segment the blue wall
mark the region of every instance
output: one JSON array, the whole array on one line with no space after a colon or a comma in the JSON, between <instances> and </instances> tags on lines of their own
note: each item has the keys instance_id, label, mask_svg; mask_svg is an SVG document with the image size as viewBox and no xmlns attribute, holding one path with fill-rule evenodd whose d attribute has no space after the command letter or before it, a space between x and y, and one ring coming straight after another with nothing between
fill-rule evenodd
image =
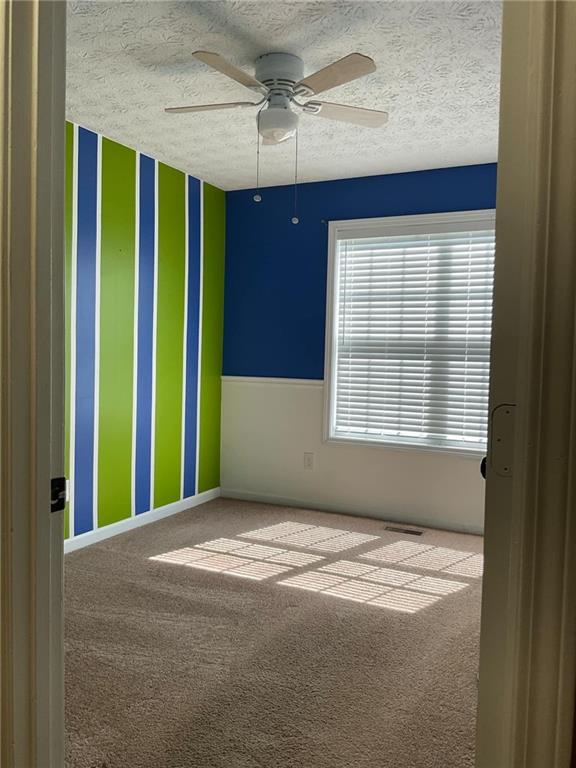
<instances>
[{"instance_id":1,"label":"blue wall","mask_svg":"<svg viewBox=\"0 0 576 768\"><path fill-rule=\"evenodd\" d=\"M320 379L324 378L324 350L328 221L494 208L496 196L496 164L480 165L304 184L298 190L299 225L292 225L294 186L265 188L260 203L253 202L254 189L227 193L227 242L225 292L224 375Z\"/></svg>"}]
</instances>

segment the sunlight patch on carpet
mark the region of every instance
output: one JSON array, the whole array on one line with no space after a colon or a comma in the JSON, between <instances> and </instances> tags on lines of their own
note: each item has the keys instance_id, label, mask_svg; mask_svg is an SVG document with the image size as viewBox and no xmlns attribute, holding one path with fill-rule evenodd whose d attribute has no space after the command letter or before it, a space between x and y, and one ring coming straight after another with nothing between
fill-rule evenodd
<instances>
[{"instance_id":1,"label":"sunlight patch on carpet","mask_svg":"<svg viewBox=\"0 0 576 768\"><path fill-rule=\"evenodd\" d=\"M338 552L356 547L381 538L377 536L323 526L307 525L288 521L275 525L242 533L240 537L274 542L284 545L295 546L329 553Z\"/></svg>"},{"instance_id":2,"label":"sunlight patch on carpet","mask_svg":"<svg viewBox=\"0 0 576 768\"><path fill-rule=\"evenodd\" d=\"M329 572L346 576L365 576L365 575L378 570L377 566L372 566L367 564L344 560L340 560L333 563L328 564L319 568L319 571L324 572Z\"/></svg>"},{"instance_id":3,"label":"sunlight patch on carpet","mask_svg":"<svg viewBox=\"0 0 576 768\"><path fill-rule=\"evenodd\" d=\"M251 561L250 563L225 571L227 575L261 581L284 573L292 570L290 567L266 562Z\"/></svg>"},{"instance_id":4,"label":"sunlight patch on carpet","mask_svg":"<svg viewBox=\"0 0 576 768\"><path fill-rule=\"evenodd\" d=\"M446 573L467 577L476 578L480 578L483 574L484 560L483 555L475 555L465 560L461 561L445 570Z\"/></svg>"},{"instance_id":5,"label":"sunlight patch on carpet","mask_svg":"<svg viewBox=\"0 0 576 768\"><path fill-rule=\"evenodd\" d=\"M482 577L483 557L472 553L403 540L347 556L361 558L324 561L342 551L364 546L381 537L322 526L314 526L288 521L239 534L235 537L223 537L150 557L150 560L259 581L283 577L275 582L280 586L303 590L399 612L416 613L471 586L467 582L427 575L403 569L432 570L467 578ZM287 547L299 547L323 551L322 555L293 550ZM379 567L378 562L389 563L391 567ZM279 548L263 542L271 542L283 545Z\"/></svg>"},{"instance_id":6,"label":"sunlight patch on carpet","mask_svg":"<svg viewBox=\"0 0 576 768\"><path fill-rule=\"evenodd\" d=\"M360 554L363 559L382 561L419 569L438 571L446 573L474 578L480 578L483 574L483 555L477 555L471 552L462 551L428 545L417 544L410 542L400 541Z\"/></svg>"},{"instance_id":7,"label":"sunlight patch on carpet","mask_svg":"<svg viewBox=\"0 0 576 768\"><path fill-rule=\"evenodd\" d=\"M418 574L411 573L388 568L377 568L376 570L365 575L361 578L392 586L403 586L420 578Z\"/></svg>"},{"instance_id":8,"label":"sunlight patch on carpet","mask_svg":"<svg viewBox=\"0 0 576 768\"><path fill-rule=\"evenodd\" d=\"M428 550L433 549L432 545L417 544L409 541L398 541L367 552L361 555L362 558L387 562L394 563L400 562L409 558L423 553Z\"/></svg>"},{"instance_id":9,"label":"sunlight patch on carpet","mask_svg":"<svg viewBox=\"0 0 576 768\"><path fill-rule=\"evenodd\" d=\"M372 605L391 610L412 614L430 606L439 601L442 597L422 594L418 594L404 590L394 589L370 601L370 605Z\"/></svg>"}]
</instances>

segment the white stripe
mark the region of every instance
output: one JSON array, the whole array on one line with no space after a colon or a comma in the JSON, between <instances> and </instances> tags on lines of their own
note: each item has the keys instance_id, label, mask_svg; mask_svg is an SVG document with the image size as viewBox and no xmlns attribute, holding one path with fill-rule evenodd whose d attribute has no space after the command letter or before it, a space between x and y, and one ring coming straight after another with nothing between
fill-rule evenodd
<instances>
[{"instance_id":1,"label":"white stripe","mask_svg":"<svg viewBox=\"0 0 576 768\"><path fill-rule=\"evenodd\" d=\"M189 179L187 174L185 177L185 261L184 294L184 322L183 345L183 374L182 397L181 441L181 467L180 498L184 498L185 462L186 415L187 375L187 347L188 325L188 286L189 264Z\"/></svg>"},{"instance_id":2,"label":"white stripe","mask_svg":"<svg viewBox=\"0 0 576 768\"><path fill-rule=\"evenodd\" d=\"M159 164L155 159L154 164L154 287L153 310L152 370L152 388L151 421L151 438L150 453L151 457L150 466L150 509L154 509L154 473L155 451L155 432L156 410L156 361L157 309L158 287L158 210L159 206L158 193L159 186L158 181L158 176Z\"/></svg>"},{"instance_id":3,"label":"white stripe","mask_svg":"<svg viewBox=\"0 0 576 768\"><path fill-rule=\"evenodd\" d=\"M203 282L204 260L204 182L200 180L200 204L199 208L200 226L200 252L199 297L198 341L197 388L197 411L196 434L196 463L195 492L199 493L199 475L200 453L200 415L201 393L202 371L202 326L203 304Z\"/></svg>"},{"instance_id":4,"label":"white stripe","mask_svg":"<svg viewBox=\"0 0 576 768\"><path fill-rule=\"evenodd\" d=\"M94 439L93 448L94 452L93 461L93 530L98 529L98 461L99 439L99 385L100 363L100 302L101 260L101 210L102 188L102 136L98 133L97 154L97 198L96 221L96 242L95 255L96 259L95 272L95 342L94 347L95 351L94 384Z\"/></svg>"},{"instance_id":5,"label":"white stripe","mask_svg":"<svg viewBox=\"0 0 576 768\"><path fill-rule=\"evenodd\" d=\"M70 385L69 444L69 503L68 507L69 521L69 535L71 539L74 535L74 488L75 466L75 408L76 386L76 326L77 304L77 261L78 207L78 138L79 130L77 125L73 126L72 208L71 270L69 275L71 296L70 323Z\"/></svg>"},{"instance_id":6,"label":"white stripe","mask_svg":"<svg viewBox=\"0 0 576 768\"><path fill-rule=\"evenodd\" d=\"M140 152L136 152L135 195L135 248L134 261L135 265L134 288L133 353L133 398L132 421L132 443L131 466L131 516L136 514L135 504L136 498L136 461L137 415L138 377L137 365L138 361L138 314L139 292L139 257L140 233L139 229L140 215L140 196L139 192L140 182Z\"/></svg>"}]
</instances>

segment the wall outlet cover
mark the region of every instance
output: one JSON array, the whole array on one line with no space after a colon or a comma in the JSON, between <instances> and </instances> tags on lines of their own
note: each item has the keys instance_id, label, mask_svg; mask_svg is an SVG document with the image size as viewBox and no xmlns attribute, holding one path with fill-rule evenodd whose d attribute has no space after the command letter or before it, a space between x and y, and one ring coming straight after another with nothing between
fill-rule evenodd
<instances>
[{"instance_id":1,"label":"wall outlet cover","mask_svg":"<svg viewBox=\"0 0 576 768\"><path fill-rule=\"evenodd\" d=\"M313 470L314 468L314 453L310 452L304 452L304 469L309 470Z\"/></svg>"}]
</instances>

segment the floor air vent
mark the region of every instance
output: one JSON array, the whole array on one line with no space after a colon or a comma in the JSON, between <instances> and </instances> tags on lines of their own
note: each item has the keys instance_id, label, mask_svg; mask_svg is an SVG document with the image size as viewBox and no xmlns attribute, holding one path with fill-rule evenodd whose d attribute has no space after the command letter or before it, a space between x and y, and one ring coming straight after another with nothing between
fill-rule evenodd
<instances>
[{"instance_id":1,"label":"floor air vent","mask_svg":"<svg viewBox=\"0 0 576 768\"><path fill-rule=\"evenodd\" d=\"M390 525L385 527L385 530L397 533L414 535L417 536L421 536L423 533L423 531L414 529L411 529L395 526Z\"/></svg>"}]
</instances>

